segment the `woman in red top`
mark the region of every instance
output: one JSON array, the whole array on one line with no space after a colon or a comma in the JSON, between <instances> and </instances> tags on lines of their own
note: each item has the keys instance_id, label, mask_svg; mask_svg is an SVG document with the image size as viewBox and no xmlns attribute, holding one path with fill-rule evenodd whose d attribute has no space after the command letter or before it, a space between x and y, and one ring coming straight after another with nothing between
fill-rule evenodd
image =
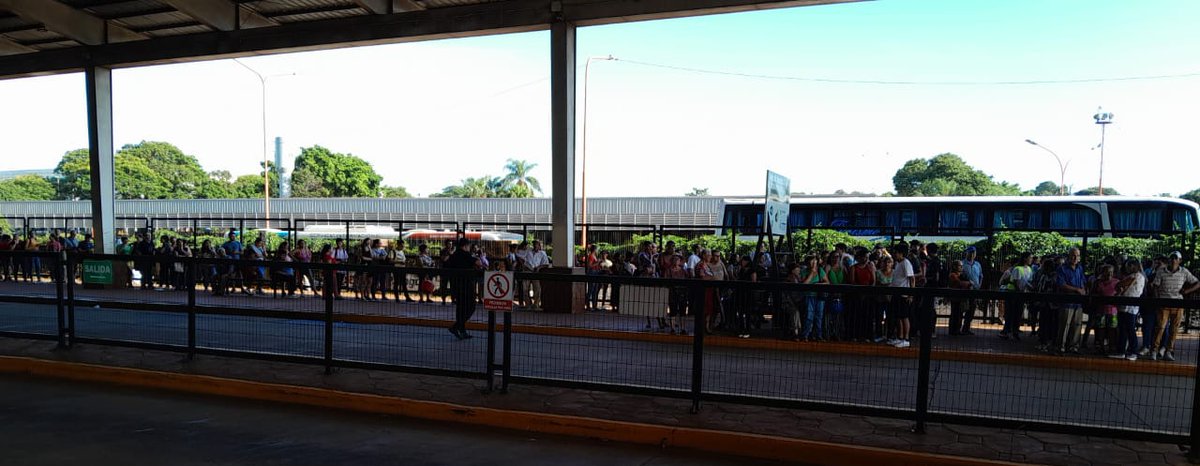
<instances>
[{"instance_id":1,"label":"woman in red top","mask_svg":"<svg viewBox=\"0 0 1200 466\"><path fill-rule=\"evenodd\" d=\"M848 338L854 341L869 341L872 337L871 323L876 301L873 295L859 294L850 303L850 308L847 315L849 333ZM874 263L868 259L867 249L859 247L855 251L855 265L850 268L849 279L849 284L861 286L875 286L876 270Z\"/></svg>"}]
</instances>

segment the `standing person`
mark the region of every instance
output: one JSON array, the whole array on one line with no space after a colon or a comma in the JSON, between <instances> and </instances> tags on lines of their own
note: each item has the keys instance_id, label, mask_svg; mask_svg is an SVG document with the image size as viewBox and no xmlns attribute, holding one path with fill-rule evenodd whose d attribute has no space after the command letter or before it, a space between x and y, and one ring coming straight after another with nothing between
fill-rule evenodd
<instances>
[{"instance_id":1,"label":"standing person","mask_svg":"<svg viewBox=\"0 0 1200 466\"><path fill-rule=\"evenodd\" d=\"M852 297L847 314L847 324L849 331L848 337L853 341L869 341L873 338L871 327L871 316L876 303L876 296L864 293ZM868 251L864 248L855 248L854 266L850 266L849 283L859 286L876 286L876 272L874 264L868 258Z\"/></svg>"},{"instance_id":2,"label":"standing person","mask_svg":"<svg viewBox=\"0 0 1200 466\"><path fill-rule=\"evenodd\" d=\"M524 240L519 243L514 254L514 263L515 271L525 273L534 271L528 264L532 259L532 254L529 241ZM516 280L516 287L517 305L522 309L531 309L531 304L532 282L525 280Z\"/></svg>"},{"instance_id":3,"label":"standing person","mask_svg":"<svg viewBox=\"0 0 1200 466\"><path fill-rule=\"evenodd\" d=\"M1019 294L1029 292L1032 286L1033 274L1032 262L1033 258L1031 253L1027 252L1021 254L1012 267L1002 276L1000 285L1002 289L1010 293L1005 304L1004 326L999 335L1001 339L1011 337L1015 340L1020 341L1020 326L1023 315L1024 301Z\"/></svg>"},{"instance_id":4,"label":"standing person","mask_svg":"<svg viewBox=\"0 0 1200 466\"><path fill-rule=\"evenodd\" d=\"M535 240L532 244L533 247L527 267L533 272L539 272L550 266L550 261L546 253L540 240ZM542 287L540 281L530 281L532 293L532 309L536 311L542 310Z\"/></svg>"},{"instance_id":5,"label":"standing person","mask_svg":"<svg viewBox=\"0 0 1200 466\"><path fill-rule=\"evenodd\" d=\"M590 277L600 276L601 270L601 264L596 245L591 243L586 249L586 253L584 258L585 274ZM585 310L599 310L598 302L599 300L599 283L589 280L586 285Z\"/></svg>"},{"instance_id":6,"label":"standing person","mask_svg":"<svg viewBox=\"0 0 1200 466\"><path fill-rule=\"evenodd\" d=\"M695 270L695 267L703 260L700 256L701 248L699 244L693 244L691 248L691 252L683 266L684 269L690 277L697 277Z\"/></svg>"},{"instance_id":7,"label":"standing person","mask_svg":"<svg viewBox=\"0 0 1200 466\"><path fill-rule=\"evenodd\" d=\"M678 333L682 335L688 335L683 323L687 305L687 288L680 286L671 286L669 289L668 307L669 331L671 335ZM689 277L682 267L682 261L679 255L673 254L667 256L667 266L663 273L663 278L670 279L684 279Z\"/></svg>"},{"instance_id":8,"label":"standing person","mask_svg":"<svg viewBox=\"0 0 1200 466\"><path fill-rule=\"evenodd\" d=\"M295 269L290 266L282 266L278 267L272 267L272 284L273 292L285 291L288 298L300 298L296 293L296 277ZM295 261L289 249L287 241L281 243L275 253L273 260L280 262L285 262L290 263ZM276 284L282 284L285 290L280 290L276 288Z\"/></svg>"},{"instance_id":9,"label":"standing person","mask_svg":"<svg viewBox=\"0 0 1200 466\"><path fill-rule=\"evenodd\" d=\"M307 264L313 262L313 253L309 248L304 238L297 241L296 247L291 254L295 262L302 264ZM311 290L315 288L315 280L310 268L300 265L297 271L297 284L301 292L307 289Z\"/></svg>"},{"instance_id":10,"label":"standing person","mask_svg":"<svg viewBox=\"0 0 1200 466\"><path fill-rule=\"evenodd\" d=\"M389 241L386 261L394 268L403 268L407 267L407 258L404 253L405 245L403 240ZM403 292L406 302L414 302L408 289L408 275L398 270L392 273L394 298L396 302L400 302L400 293Z\"/></svg>"},{"instance_id":11,"label":"standing person","mask_svg":"<svg viewBox=\"0 0 1200 466\"><path fill-rule=\"evenodd\" d=\"M971 283L971 290L980 290L982 286L982 266L976 259L976 249L973 245L966 249L965 253L966 257L963 261L963 275L965 279ZM977 309L982 305L986 308L986 301L974 299L968 299L964 301L963 317L963 323L960 334L965 335L975 335L971 330L971 326Z\"/></svg>"},{"instance_id":12,"label":"standing person","mask_svg":"<svg viewBox=\"0 0 1200 466\"><path fill-rule=\"evenodd\" d=\"M871 316L871 324L874 344L886 341L892 345L894 339L887 338L895 332L892 326L894 322L893 314L889 312L893 307L893 296L885 294L880 294L876 296L877 304ZM890 288L893 279L895 262L890 255L878 254L875 285Z\"/></svg>"},{"instance_id":13,"label":"standing person","mask_svg":"<svg viewBox=\"0 0 1200 466\"><path fill-rule=\"evenodd\" d=\"M443 267L455 271L445 275L452 281L451 292L456 295L454 299L456 307L455 320L449 330L459 340L473 338L467 331L465 326L475 311L475 301L472 296L473 291L471 271L475 270L477 261L472 254L470 241L465 238L460 238L455 251L443 265Z\"/></svg>"},{"instance_id":14,"label":"standing person","mask_svg":"<svg viewBox=\"0 0 1200 466\"><path fill-rule=\"evenodd\" d=\"M1039 300L1030 305L1030 309L1036 309L1036 313L1039 315L1037 332L1038 338L1038 349L1042 351L1049 351L1055 340L1058 332L1057 319L1058 319L1057 304ZM1038 293L1057 293L1057 271L1056 260L1051 257L1045 257L1032 282L1032 291Z\"/></svg>"},{"instance_id":15,"label":"standing person","mask_svg":"<svg viewBox=\"0 0 1200 466\"><path fill-rule=\"evenodd\" d=\"M7 234L0 234L0 281L15 281L12 264L12 257L8 253L14 249L13 238Z\"/></svg>"},{"instance_id":16,"label":"standing person","mask_svg":"<svg viewBox=\"0 0 1200 466\"><path fill-rule=\"evenodd\" d=\"M844 335L845 304L840 293L828 293L825 302L825 306L828 316L825 320L826 324L825 335L830 341L841 341ZM848 273L846 269L844 255L834 250L827 256L826 277L828 284L835 285L841 285L846 283Z\"/></svg>"},{"instance_id":17,"label":"standing person","mask_svg":"<svg viewBox=\"0 0 1200 466\"><path fill-rule=\"evenodd\" d=\"M726 289L719 287L713 288L712 316L707 325L711 332L725 325L724 319L726 316L724 309L724 301ZM708 267L712 274L714 281L721 282L730 278L730 274L725 264L722 260L720 251L714 250L709 254ZM717 323L719 318L720 324Z\"/></svg>"},{"instance_id":18,"label":"standing person","mask_svg":"<svg viewBox=\"0 0 1200 466\"><path fill-rule=\"evenodd\" d=\"M432 274L428 272L423 271L419 276L418 296L421 303L433 303L432 294L435 289L432 280ZM429 252L427 244L421 243L418 247L418 255L417 266L426 270L434 268L434 261Z\"/></svg>"},{"instance_id":19,"label":"standing person","mask_svg":"<svg viewBox=\"0 0 1200 466\"><path fill-rule=\"evenodd\" d=\"M696 310L693 305L692 313L694 319L703 319L704 329L706 333L712 333L712 329L711 322L714 315L717 288L714 286L705 286L703 289L703 303L699 304L704 307L702 311ZM700 249L698 252L699 259L693 267L694 278L704 281L714 281L715 277L709 263L710 252L706 249Z\"/></svg>"},{"instance_id":20,"label":"standing person","mask_svg":"<svg viewBox=\"0 0 1200 466\"><path fill-rule=\"evenodd\" d=\"M970 281L965 279L963 275L963 264L961 260L955 260L950 263L947 282L948 287L954 289L969 290L971 286ZM964 300L955 298L951 300L951 315L948 334L951 336L956 336L961 335L962 317L962 312L965 305Z\"/></svg>"},{"instance_id":21,"label":"standing person","mask_svg":"<svg viewBox=\"0 0 1200 466\"><path fill-rule=\"evenodd\" d=\"M1137 361L1138 341L1135 328L1139 307L1132 305L1122 305L1118 314L1118 335L1116 347L1110 353L1108 357L1118 359L1126 359L1132 361ZM1118 295L1126 297L1138 297L1142 296L1146 282L1139 262L1135 259L1130 259L1125 262L1123 271L1124 275L1117 287Z\"/></svg>"},{"instance_id":22,"label":"standing person","mask_svg":"<svg viewBox=\"0 0 1200 466\"><path fill-rule=\"evenodd\" d=\"M1166 266L1156 272L1151 285L1156 298L1182 300L1184 296L1200 290L1200 281L1186 268L1181 266L1182 256L1180 252L1176 251L1167 256ZM1183 323L1183 309L1179 307L1165 307L1158 310L1158 328L1152 341L1153 346L1149 354L1151 360L1160 359L1171 361L1175 360L1173 350L1179 329ZM1165 332L1167 340L1163 341Z\"/></svg>"},{"instance_id":23,"label":"standing person","mask_svg":"<svg viewBox=\"0 0 1200 466\"><path fill-rule=\"evenodd\" d=\"M747 285L741 285L734 289L732 312L731 326L737 333L738 338L749 338L750 334L749 315L753 312L754 302L754 291L750 290ZM740 256L735 276L738 281L747 282L758 282L757 268L753 267L748 256Z\"/></svg>"},{"instance_id":24,"label":"standing person","mask_svg":"<svg viewBox=\"0 0 1200 466\"><path fill-rule=\"evenodd\" d=\"M1142 306L1139 313L1142 320L1141 324L1142 338L1142 346L1139 352L1139 356L1148 357L1154 344L1151 340L1157 332L1157 325L1158 311L1157 307L1151 306ZM1143 296L1151 297L1155 294L1150 285L1153 281L1158 271L1165 267L1167 260L1166 256L1160 256L1155 258L1146 265L1144 271L1146 278L1147 285L1143 292Z\"/></svg>"},{"instance_id":25,"label":"standing person","mask_svg":"<svg viewBox=\"0 0 1200 466\"><path fill-rule=\"evenodd\" d=\"M824 317L825 303L817 292L805 292L805 312L804 323L801 335L801 340L818 341L824 341ZM810 255L805 260L806 265L801 283L812 285L829 283L825 269L816 255Z\"/></svg>"},{"instance_id":26,"label":"standing person","mask_svg":"<svg viewBox=\"0 0 1200 466\"><path fill-rule=\"evenodd\" d=\"M166 235L162 235L160 239L160 246L156 250L159 262L158 276L159 280L160 291L165 291L171 288L174 278L177 273L174 269L174 264L177 263L173 260L174 254L174 244L170 237ZM52 243L54 238L52 237Z\"/></svg>"},{"instance_id":27,"label":"standing person","mask_svg":"<svg viewBox=\"0 0 1200 466\"><path fill-rule=\"evenodd\" d=\"M892 252L892 256L895 261L895 265L891 284L891 288L911 288L915 286L915 272L912 264L907 257L909 250L907 244L899 243ZM910 346L910 323L913 299L911 295L897 296L893 303L893 307L898 330L897 341L893 346L900 348L906 348Z\"/></svg>"},{"instance_id":28,"label":"standing person","mask_svg":"<svg viewBox=\"0 0 1200 466\"><path fill-rule=\"evenodd\" d=\"M383 245L381 239L377 238L372 240L370 247L370 260L369 265L380 268L370 273L372 279L369 286L368 295L369 300L373 301L378 299L386 301L386 293L389 282L388 272L383 267L392 265L388 261L388 251Z\"/></svg>"},{"instance_id":29,"label":"standing person","mask_svg":"<svg viewBox=\"0 0 1200 466\"><path fill-rule=\"evenodd\" d=\"M1062 303L1058 312L1058 321L1057 349L1059 353L1071 352L1071 353L1079 354L1080 330L1082 318L1082 305L1078 303ZM1080 260L1080 252L1078 248L1073 247L1068 251L1067 262L1057 268L1056 283L1059 292L1077 295L1086 295L1085 275Z\"/></svg>"},{"instance_id":30,"label":"standing person","mask_svg":"<svg viewBox=\"0 0 1200 466\"><path fill-rule=\"evenodd\" d=\"M134 261L137 269L141 276L140 281L140 288L146 290L153 289L153 282L154 260L153 262L154 248L149 233L139 233L132 253L139 258Z\"/></svg>"},{"instance_id":31,"label":"standing person","mask_svg":"<svg viewBox=\"0 0 1200 466\"><path fill-rule=\"evenodd\" d=\"M804 292L801 292L789 290L782 292L783 307L789 317L789 325L791 332L791 337L793 341L801 341L802 324L806 319L807 315L801 315L806 312L806 297ZM799 263L791 263L788 268L787 274L784 281L788 283L803 283L802 268Z\"/></svg>"},{"instance_id":32,"label":"standing person","mask_svg":"<svg viewBox=\"0 0 1200 466\"><path fill-rule=\"evenodd\" d=\"M934 289L947 287L947 280L945 267L939 255L940 247L935 243L931 242L923 247L923 270L922 275L924 287ZM935 306L937 299L933 296L928 296L921 300L921 305L917 311L920 315L921 329L928 332L931 339L936 338L935 331L937 318Z\"/></svg>"},{"instance_id":33,"label":"standing person","mask_svg":"<svg viewBox=\"0 0 1200 466\"><path fill-rule=\"evenodd\" d=\"M1116 346L1116 330L1118 322L1118 311L1117 306L1109 303L1103 303L1095 305L1094 319L1090 315L1088 326L1095 330L1094 347L1098 354L1106 355ZM1099 269L1099 273L1092 283L1090 295L1108 297L1116 296L1120 280L1116 275L1114 266L1110 264L1104 264Z\"/></svg>"},{"instance_id":34,"label":"standing person","mask_svg":"<svg viewBox=\"0 0 1200 466\"><path fill-rule=\"evenodd\" d=\"M192 265L183 261L176 261L173 267L176 274L174 280L174 288L177 290L183 290L187 286L193 286L186 283L185 267L192 267ZM189 258L193 255L189 245L181 238L177 238L174 243L173 251L173 255L178 258Z\"/></svg>"}]
</instances>

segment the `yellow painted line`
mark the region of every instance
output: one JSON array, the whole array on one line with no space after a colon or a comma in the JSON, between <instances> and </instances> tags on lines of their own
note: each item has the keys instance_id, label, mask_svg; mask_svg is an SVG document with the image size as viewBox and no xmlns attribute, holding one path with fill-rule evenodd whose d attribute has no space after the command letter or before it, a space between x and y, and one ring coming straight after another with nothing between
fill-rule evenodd
<instances>
[{"instance_id":1,"label":"yellow painted line","mask_svg":"<svg viewBox=\"0 0 1200 466\"><path fill-rule=\"evenodd\" d=\"M1185 377L1194 376L1195 370L1191 365L1161 361L1137 361L1115 360L1097 356L1071 357L1031 354L996 353L938 349L932 353L932 360L1011 365L1057 369L1085 370ZM753 338L745 339L723 336L710 335L705 337L705 346L778 351L793 351L828 354L899 358L917 358L919 349L915 346L902 349L886 345L838 342L796 342L771 338ZM513 325L513 332L525 334L691 345L693 337L658 333L528 325ZM451 322L437 319L355 314L337 316L337 320L351 323L446 327ZM468 322L468 330L486 331L486 323ZM499 322L496 327L499 332L504 327Z\"/></svg>"},{"instance_id":2,"label":"yellow painted line","mask_svg":"<svg viewBox=\"0 0 1200 466\"><path fill-rule=\"evenodd\" d=\"M608 440L636 444L679 448L734 456L835 466L882 464L893 466L992 466L1017 464L1007 462L814 441L774 436L589 418L573 416L469 406L447 403L217 377L7 356L0 356L0 372L77 381L93 382L320 407L438 421L463 423L509 430Z\"/></svg>"}]
</instances>

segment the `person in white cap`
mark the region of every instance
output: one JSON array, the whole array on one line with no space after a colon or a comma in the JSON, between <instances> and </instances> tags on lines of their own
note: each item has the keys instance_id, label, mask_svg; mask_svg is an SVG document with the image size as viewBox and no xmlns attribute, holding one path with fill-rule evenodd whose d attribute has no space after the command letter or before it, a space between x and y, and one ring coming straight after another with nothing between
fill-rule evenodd
<instances>
[{"instance_id":1,"label":"person in white cap","mask_svg":"<svg viewBox=\"0 0 1200 466\"><path fill-rule=\"evenodd\" d=\"M1182 255L1178 250L1168 255L1166 265L1155 274L1151 284L1155 297L1170 299L1183 299L1184 296L1200 290L1200 281L1188 269L1181 266ZM1151 349L1149 356L1152 361L1159 358L1169 361L1175 361L1173 349L1179 329L1182 323L1183 311L1182 307L1163 307L1158 312L1158 328L1152 341L1155 347ZM1163 334L1169 324L1170 328L1165 346L1162 346Z\"/></svg>"}]
</instances>

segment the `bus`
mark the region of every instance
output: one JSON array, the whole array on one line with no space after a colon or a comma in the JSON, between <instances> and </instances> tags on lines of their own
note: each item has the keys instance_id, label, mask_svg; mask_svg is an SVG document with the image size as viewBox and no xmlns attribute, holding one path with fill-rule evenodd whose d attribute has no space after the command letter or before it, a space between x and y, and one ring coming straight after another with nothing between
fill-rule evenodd
<instances>
[{"instance_id":1,"label":"bus","mask_svg":"<svg viewBox=\"0 0 1200 466\"><path fill-rule=\"evenodd\" d=\"M1067 236L1138 237L1196 231L1200 206L1184 199L1122 196L980 196L974 197L804 197L791 199L789 229L828 228L843 231L857 237L906 236L958 237L980 237L996 231L1055 231ZM765 208L762 199L727 199L724 204L723 226L744 235L760 233Z\"/></svg>"}]
</instances>

